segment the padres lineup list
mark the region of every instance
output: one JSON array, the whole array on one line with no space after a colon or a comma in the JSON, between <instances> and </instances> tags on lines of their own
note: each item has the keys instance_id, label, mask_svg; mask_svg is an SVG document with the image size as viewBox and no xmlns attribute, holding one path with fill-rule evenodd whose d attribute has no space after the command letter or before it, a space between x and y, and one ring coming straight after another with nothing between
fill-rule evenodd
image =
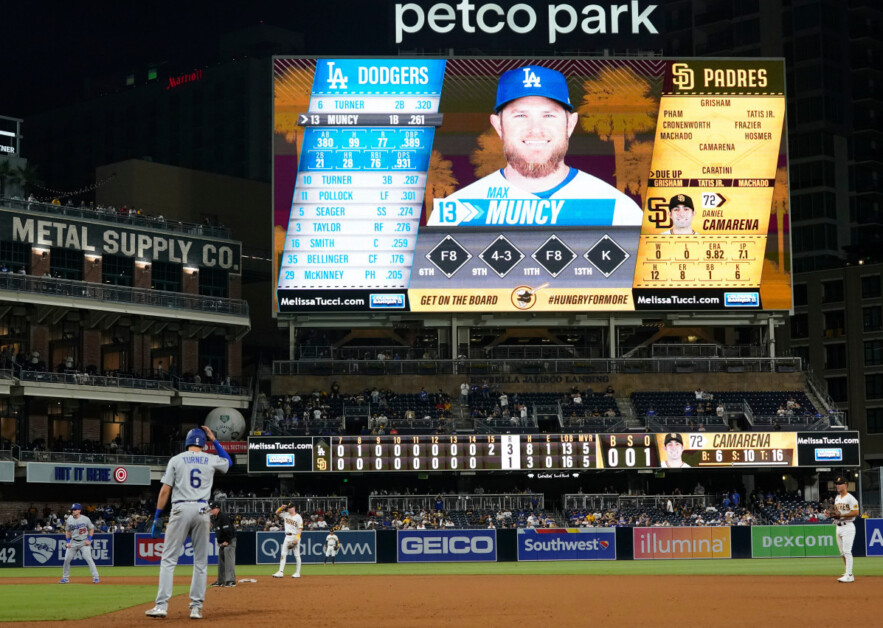
<instances>
[{"instance_id":1,"label":"padres lineup list","mask_svg":"<svg viewBox=\"0 0 883 628\"><path fill-rule=\"evenodd\" d=\"M781 64L767 61L701 61L669 62L657 122L647 202L635 274L636 301L652 305L682 305L671 301L671 288L700 289L726 289L724 307L760 307L760 287L785 114L784 83ZM692 223L678 234L673 224L671 207L675 198L683 198L693 206Z\"/></svg>"},{"instance_id":2,"label":"padres lineup list","mask_svg":"<svg viewBox=\"0 0 883 628\"><path fill-rule=\"evenodd\" d=\"M490 471L545 470L576 471L610 469L661 469L667 458L664 434L625 434L536 434L291 437L250 437L248 442L249 472L273 472L290 471L311 472L432 471ZM828 464L855 466L859 465L858 432L793 432L707 433L680 433L683 444L683 459L690 468L788 467Z\"/></svg>"}]
</instances>

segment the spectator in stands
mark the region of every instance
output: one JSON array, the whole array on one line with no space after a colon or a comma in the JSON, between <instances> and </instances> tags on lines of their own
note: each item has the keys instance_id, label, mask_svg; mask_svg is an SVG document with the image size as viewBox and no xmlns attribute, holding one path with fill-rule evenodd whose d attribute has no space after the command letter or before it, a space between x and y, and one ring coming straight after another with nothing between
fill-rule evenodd
<instances>
[{"instance_id":1,"label":"spectator in stands","mask_svg":"<svg viewBox=\"0 0 883 628\"><path fill-rule=\"evenodd\" d=\"M701 388L697 388L694 392L696 401L697 400L704 400L705 396L705 395Z\"/></svg>"},{"instance_id":2,"label":"spectator in stands","mask_svg":"<svg viewBox=\"0 0 883 628\"><path fill-rule=\"evenodd\" d=\"M651 405L647 410L645 413L646 418L647 417L653 417L657 416L657 413L655 409Z\"/></svg>"},{"instance_id":3,"label":"spectator in stands","mask_svg":"<svg viewBox=\"0 0 883 628\"><path fill-rule=\"evenodd\" d=\"M725 417L725 409L722 402L719 402L716 409L716 416L722 419Z\"/></svg>"},{"instance_id":4,"label":"spectator in stands","mask_svg":"<svg viewBox=\"0 0 883 628\"><path fill-rule=\"evenodd\" d=\"M579 392L575 393L572 398L572 403L575 405L582 405L583 401L583 399Z\"/></svg>"},{"instance_id":5,"label":"spectator in stands","mask_svg":"<svg viewBox=\"0 0 883 628\"><path fill-rule=\"evenodd\" d=\"M468 383L464 381L460 386L461 402L463 404L468 404L470 388Z\"/></svg>"},{"instance_id":6,"label":"spectator in stands","mask_svg":"<svg viewBox=\"0 0 883 628\"><path fill-rule=\"evenodd\" d=\"M616 416L616 412L612 408L608 407L604 414L605 417L614 417Z\"/></svg>"},{"instance_id":7,"label":"spectator in stands","mask_svg":"<svg viewBox=\"0 0 883 628\"><path fill-rule=\"evenodd\" d=\"M615 397L615 393L614 388L610 385L608 385L605 392L605 397Z\"/></svg>"},{"instance_id":8,"label":"spectator in stands","mask_svg":"<svg viewBox=\"0 0 883 628\"><path fill-rule=\"evenodd\" d=\"M694 411L693 407L690 403L688 401L684 408L684 416L686 417L690 417L694 416Z\"/></svg>"},{"instance_id":9,"label":"spectator in stands","mask_svg":"<svg viewBox=\"0 0 883 628\"><path fill-rule=\"evenodd\" d=\"M211 384L213 381L213 377L214 371L213 366L209 363L207 363L204 368L203 371L206 383Z\"/></svg>"}]
</instances>

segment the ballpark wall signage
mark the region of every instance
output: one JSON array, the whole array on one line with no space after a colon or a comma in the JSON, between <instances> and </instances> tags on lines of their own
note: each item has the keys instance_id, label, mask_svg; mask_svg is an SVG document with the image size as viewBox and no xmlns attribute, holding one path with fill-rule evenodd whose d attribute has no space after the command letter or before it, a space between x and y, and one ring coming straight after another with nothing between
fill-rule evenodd
<instances>
[{"instance_id":1,"label":"ballpark wall signage","mask_svg":"<svg viewBox=\"0 0 883 628\"><path fill-rule=\"evenodd\" d=\"M883 519L865 519L866 556L883 556Z\"/></svg>"},{"instance_id":2,"label":"ballpark wall signage","mask_svg":"<svg viewBox=\"0 0 883 628\"><path fill-rule=\"evenodd\" d=\"M66 550L66 539L64 534L25 534L23 542L25 567L59 567L63 566ZM93 536L91 548L92 558L97 566L112 566L114 561L114 535L110 534L98 533ZM78 551L70 564L75 567L86 566L86 562Z\"/></svg>"},{"instance_id":3,"label":"ballpark wall signage","mask_svg":"<svg viewBox=\"0 0 883 628\"><path fill-rule=\"evenodd\" d=\"M542 529L518 529L517 541L518 561L589 560L616 560L615 529L599 528L544 528Z\"/></svg>"},{"instance_id":4,"label":"ballpark wall signage","mask_svg":"<svg viewBox=\"0 0 883 628\"><path fill-rule=\"evenodd\" d=\"M22 552L23 542L20 540L15 542L0 542L0 568L6 567L11 568L23 566L23 554Z\"/></svg>"},{"instance_id":5,"label":"ballpark wall signage","mask_svg":"<svg viewBox=\"0 0 883 628\"><path fill-rule=\"evenodd\" d=\"M150 485L150 467L146 466L94 465L84 464L48 463L28 462L26 471L27 483L62 483L104 485Z\"/></svg>"},{"instance_id":6,"label":"ballpark wall signage","mask_svg":"<svg viewBox=\"0 0 883 628\"><path fill-rule=\"evenodd\" d=\"M45 247L69 248L93 255L113 254L149 262L158 261L212 268L219 268L239 273L241 264L241 244L233 241L204 238L166 230L134 229L93 221L57 216L38 217L38 213L0 208L0 239Z\"/></svg>"},{"instance_id":7,"label":"ballpark wall signage","mask_svg":"<svg viewBox=\"0 0 883 628\"><path fill-rule=\"evenodd\" d=\"M751 59L452 58L328 59L280 57L274 59L274 269L278 272L274 302L279 313L354 311L495 312L680 310L743 311L791 309L791 274L783 60ZM571 103L576 113L573 134L559 133L568 175L545 194L523 191L500 173L511 161L491 120L500 76L507 72L513 101L528 93ZM454 10L444 3L424 7L410 2L395 13L398 39L431 36L440 27L448 38L456 22ZM600 16L580 22L570 6L557 3L549 16L549 37L574 31ZM493 2L478 13L501 27L511 25ZM631 14L649 34L648 12L631 2ZM509 11L525 19L532 8L517 3ZM557 158L544 153L541 165L558 167ZM559 71L567 84L556 92L560 79L548 67ZM441 7L451 9L446 17L431 12Z\"/></svg>"},{"instance_id":8,"label":"ballpark wall signage","mask_svg":"<svg viewBox=\"0 0 883 628\"><path fill-rule=\"evenodd\" d=\"M634 559L686 559L731 558L731 532L729 527L701 527L673 528L651 527L651 528L633 528Z\"/></svg>"},{"instance_id":9,"label":"ballpark wall signage","mask_svg":"<svg viewBox=\"0 0 883 628\"><path fill-rule=\"evenodd\" d=\"M481 530L398 530L397 535L397 562L495 562L497 558L496 529L483 529Z\"/></svg>"},{"instance_id":10,"label":"ballpark wall signage","mask_svg":"<svg viewBox=\"0 0 883 628\"><path fill-rule=\"evenodd\" d=\"M752 526L751 530L752 544L752 558L801 557L839 556L835 534L835 526L821 524L811 525L771 526Z\"/></svg>"},{"instance_id":11,"label":"ballpark wall signage","mask_svg":"<svg viewBox=\"0 0 883 628\"><path fill-rule=\"evenodd\" d=\"M344 531L336 533L342 543L336 559L336 563L376 563L376 533L372 531ZM279 551L286 534L279 532L264 532L258 531L256 535L257 549L257 564L278 564L280 559ZM301 537L300 548L302 562L315 564L324 562L324 542L327 536L327 532L308 531L303 533ZM289 563L293 558L293 550L289 550Z\"/></svg>"},{"instance_id":12,"label":"ballpark wall signage","mask_svg":"<svg viewBox=\"0 0 883 628\"><path fill-rule=\"evenodd\" d=\"M137 533L133 535L135 544L134 565L139 566L157 565L161 562L164 546L164 535L156 540L149 534ZM179 555L177 564L184 565L193 565L193 547L189 536L185 542ZM210 536L208 552L208 565L218 565L218 549L214 532Z\"/></svg>"},{"instance_id":13,"label":"ballpark wall signage","mask_svg":"<svg viewBox=\"0 0 883 628\"><path fill-rule=\"evenodd\" d=\"M15 463L10 461L0 461L0 482L14 482L15 478L14 477Z\"/></svg>"}]
</instances>

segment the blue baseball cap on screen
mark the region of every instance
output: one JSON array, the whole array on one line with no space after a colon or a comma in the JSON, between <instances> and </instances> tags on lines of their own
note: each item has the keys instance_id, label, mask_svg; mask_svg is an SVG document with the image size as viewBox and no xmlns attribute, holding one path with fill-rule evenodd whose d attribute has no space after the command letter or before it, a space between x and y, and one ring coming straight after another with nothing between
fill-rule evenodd
<instances>
[{"instance_id":1,"label":"blue baseball cap on screen","mask_svg":"<svg viewBox=\"0 0 883 628\"><path fill-rule=\"evenodd\" d=\"M82 510L82 505L79 503L76 503L72 504L71 510Z\"/></svg>"},{"instance_id":2,"label":"blue baseball cap on screen","mask_svg":"<svg viewBox=\"0 0 883 628\"><path fill-rule=\"evenodd\" d=\"M539 96L548 98L559 103L569 111L574 111L570 100L568 87L564 75L557 71L546 67L531 65L507 71L499 78L495 111L499 112L505 105L516 99L528 96Z\"/></svg>"}]
</instances>

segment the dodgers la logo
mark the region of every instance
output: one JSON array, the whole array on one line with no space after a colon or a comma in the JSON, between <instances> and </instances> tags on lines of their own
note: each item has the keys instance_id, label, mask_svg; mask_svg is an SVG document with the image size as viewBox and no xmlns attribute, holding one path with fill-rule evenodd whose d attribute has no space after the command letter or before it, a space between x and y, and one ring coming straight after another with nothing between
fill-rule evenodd
<instances>
[{"instance_id":1,"label":"dodgers la logo","mask_svg":"<svg viewBox=\"0 0 883 628\"><path fill-rule=\"evenodd\" d=\"M340 68L335 68L335 64L332 62L328 62L328 77L327 82L329 86L329 89L346 89L347 85L348 79L344 77Z\"/></svg>"},{"instance_id":2,"label":"dodgers la logo","mask_svg":"<svg viewBox=\"0 0 883 628\"><path fill-rule=\"evenodd\" d=\"M541 83L539 77L529 68L523 68L524 74L523 86L526 88L533 87L538 88L542 88Z\"/></svg>"}]
</instances>

